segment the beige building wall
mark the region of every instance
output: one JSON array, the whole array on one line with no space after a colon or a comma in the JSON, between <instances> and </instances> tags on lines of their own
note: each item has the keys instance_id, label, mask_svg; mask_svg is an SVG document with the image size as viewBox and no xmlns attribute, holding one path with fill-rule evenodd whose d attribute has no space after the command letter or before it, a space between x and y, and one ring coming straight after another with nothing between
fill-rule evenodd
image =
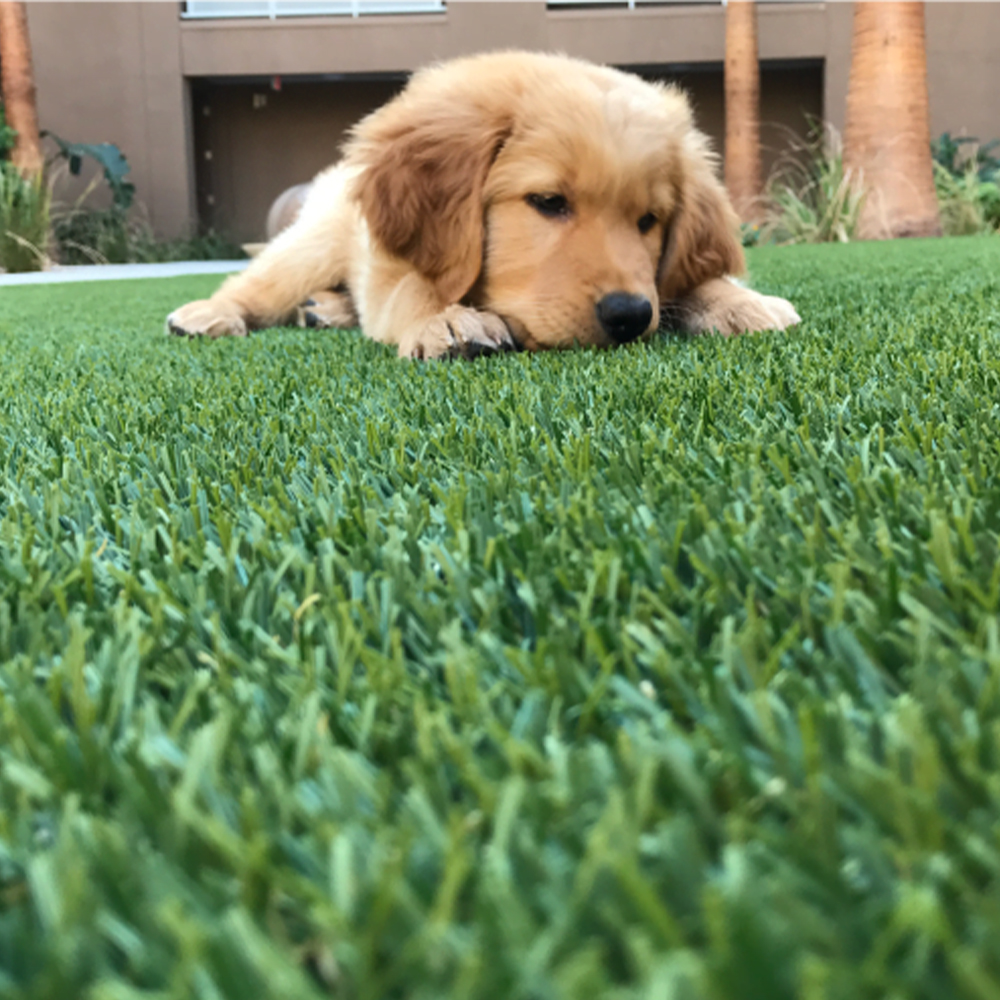
<instances>
[{"instance_id":1,"label":"beige building wall","mask_svg":"<svg viewBox=\"0 0 1000 1000\"><path fill-rule=\"evenodd\" d=\"M511 46L558 51L624 66L669 67L689 80L707 128L721 119L720 82L691 70L723 62L723 7L676 4L635 9L548 9L543 2L450 2L445 13L402 16L184 21L176 3L30 3L29 11L42 125L71 140L116 142L129 157L138 194L157 230L165 236L190 231L198 217L196 174L203 185L211 175L197 158L195 136L204 136L204 123L192 119L191 91L220 100L220 116L238 91L224 97L220 80L300 76L400 75L434 59ZM1000 3L929 3L928 8L928 64L933 131L974 134L986 139L1000 136L1000 106L994 96L1000 89ZM781 88L765 74L763 99L774 101L772 116L780 121L815 103L816 80L803 67L814 61L823 64L822 113L837 126L843 126L849 64L851 17L850 3L759 3L760 58L801 67L797 84L787 76ZM330 97L317 91L310 100L288 97L289 121L278 126L282 140L273 141L245 120L255 161L282 170L281 147L297 124L321 133L301 156L311 163L324 159L342 122L380 98L386 87L371 82L338 99L325 126L316 124L318 111ZM246 205L262 198L259 168L242 164L240 142L233 142L227 185ZM215 173L219 186L225 176L221 163Z\"/></svg>"},{"instance_id":2,"label":"beige building wall","mask_svg":"<svg viewBox=\"0 0 1000 1000\"><path fill-rule=\"evenodd\" d=\"M270 203L287 187L308 180L336 158L346 132L357 120L389 99L404 83L400 80L286 83L277 92L267 83L199 83L193 87L196 171L199 220L241 241L260 240ZM819 62L809 66L765 65L762 72L762 139L765 173L773 165L793 134L805 135L807 114L818 119L822 114L822 67ZM679 73L643 68L644 77L677 81L688 92L700 124L721 150L725 134L722 68L708 63L709 69Z\"/></svg>"},{"instance_id":3,"label":"beige building wall","mask_svg":"<svg viewBox=\"0 0 1000 1000\"><path fill-rule=\"evenodd\" d=\"M308 180L339 157L340 144L351 125L392 97L405 82L401 78L398 82L372 81L329 83L287 83L277 93L267 85L198 83L193 89L198 217L203 223L239 241L251 242L263 239L267 213L273 200L286 188Z\"/></svg>"},{"instance_id":4,"label":"beige building wall","mask_svg":"<svg viewBox=\"0 0 1000 1000\"><path fill-rule=\"evenodd\" d=\"M72 142L115 142L126 155L132 168L130 177L158 232L171 236L188 232L195 218L194 193L186 85L181 63L179 8L173 3L72 3L28 3L28 10L41 126ZM65 185L57 192L64 203L70 203L84 185Z\"/></svg>"}]
</instances>

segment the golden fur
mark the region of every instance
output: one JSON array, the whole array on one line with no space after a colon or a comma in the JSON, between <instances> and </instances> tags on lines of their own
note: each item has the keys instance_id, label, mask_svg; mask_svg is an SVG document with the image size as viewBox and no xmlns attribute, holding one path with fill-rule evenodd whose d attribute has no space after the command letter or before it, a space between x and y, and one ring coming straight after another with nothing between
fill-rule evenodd
<instances>
[{"instance_id":1,"label":"golden fur","mask_svg":"<svg viewBox=\"0 0 1000 1000\"><path fill-rule=\"evenodd\" d=\"M799 319L787 301L759 294L727 279L744 268L738 226L704 136L696 130L687 99L674 87L648 83L630 74L561 56L505 52L460 59L418 72L398 97L361 122L348 143L341 163L316 177L295 223L278 235L244 272L229 279L211 299L187 304L168 317L168 330L181 335L245 335L247 330L297 319L310 325L359 325L376 341L397 345L403 357L471 356L491 350L558 348L577 343L607 345L655 332L662 314L672 325L692 332L782 329Z\"/></svg>"}]
</instances>

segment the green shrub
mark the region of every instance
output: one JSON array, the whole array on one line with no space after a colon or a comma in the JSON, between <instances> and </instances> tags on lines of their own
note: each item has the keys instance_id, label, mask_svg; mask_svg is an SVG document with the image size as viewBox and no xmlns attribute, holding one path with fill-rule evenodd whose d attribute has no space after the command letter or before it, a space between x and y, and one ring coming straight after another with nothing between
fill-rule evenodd
<instances>
[{"instance_id":1,"label":"green shrub","mask_svg":"<svg viewBox=\"0 0 1000 1000\"><path fill-rule=\"evenodd\" d=\"M147 263L192 260L226 260L241 259L246 256L241 247L223 236L212 231L190 237L165 240L156 237L147 223L140 220L136 228L136 234L131 246L132 261Z\"/></svg>"},{"instance_id":2,"label":"green shrub","mask_svg":"<svg viewBox=\"0 0 1000 1000\"><path fill-rule=\"evenodd\" d=\"M68 210L56 211L53 220L53 237L60 263L69 265L90 264L124 263L131 260L129 250L132 238L129 231L131 224L127 213L113 207L105 210L89 209L78 205Z\"/></svg>"},{"instance_id":3,"label":"green shrub","mask_svg":"<svg viewBox=\"0 0 1000 1000\"><path fill-rule=\"evenodd\" d=\"M46 262L49 237L50 191L43 178L26 179L6 161L0 163L0 269L10 272L16 272L40 270Z\"/></svg>"},{"instance_id":4,"label":"green shrub","mask_svg":"<svg viewBox=\"0 0 1000 1000\"><path fill-rule=\"evenodd\" d=\"M946 235L964 235L1000 230L1000 158L993 153L1000 145L1000 140L982 143L974 136L953 137L946 131L932 143L935 183L941 211L943 229Z\"/></svg>"},{"instance_id":5,"label":"green shrub","mask_svg":"<svg viewBox=\"0 0 1000 1000\"><path fill-rule=\"evenodd\" d=\"M1000 183L996 180L980 186L980 200L982 205L984 218L988 225L994 230L1000 230Z\"/></svg>"},{"instance_id":6,"label":"green shrub","mask_svg":"<svg viewBox=\"0 0 1000 1000\"><path fill-rule=\"evenodd\" d=\"M994 180L983 180L975 165L971 162L963 172L956 174L936 160L934 166L934 177L941 216L942 228L945 235L968 235L996 230L1000 225L1000 188Z\"/></svg>"},{"instance_id":7,"label":"green shrub","mask_svg":"<svg viewBox=\"0 0 1000 1000\"><path fill-rule=\"evenodd\" d=\"M111 196L111 206L105 209L94 209L85 204L99 180L92 182L71 208L57 212L53 220L53 234L60 263L70 265L118 263L140 263L197 259L236 259L245 255L238 246L214 233L184 239L164 241L157 239L144 213L134 205L135 186L126 179L130 169L127 159L117 146L109 143L91 144L68 142L50 132L45 133L59 148L54 160L63 162L70 175L80 176L84 159L89 159L98 165Z\"/></svg>"},{"instance_id":8,"label":"green shrub","mask_svg":"<svg viewBox=\"0 0 1000 1000\"><path fill-rule=\"evenodd\" d=\"M3 105L0 101L0 271L17 272L39 270L47 259L48 232L50 208L50 193L43 180L27 180L7 161L17 133L6 124Z\"/></svg>"},{"instance_id":9,"label":"green shrub","mask_svg":"<svg viewBox=\"0 0 1000 1000\"><path fill-rule=\"evenodd\" d=\"M1000 147L1000 139L982 144L977 137L969 136L952 137L950 133L946 132L931 144L932 154L935 162L944 168L957 179L972 169L981 181L994 181L1000 173L1000 158L993 152Z\"/></svg>"},{"instance_id":10,"label":"green shrub","mask_svg":"<svg viewBox=\"0 0 1000 1000\"><path fill-rule=\"evenodd\" d=\"M149 262L195 260L233 260L246 258L246 254L239 245L222 235L211 230L205 233L190 237L171 240L155 240L150 233L150 241L139 246L137 253L141 254L140 259Z\"/></svg>"},{"instance_id":11,"label":"green shrub","mask_svg":"<svg viewBox=\"0 0 1000 1000\"><path fill-rule=\"evenodd\" d=\"M849 241L854 235L863 200L863 181L844 168L841 137L832 127L813 123L808 140L793 142L787 153L781 158L767 186L765 218L759 227L743 227L743 245L771 242L781 244ZM1000 140L982 144L974 137L953 137L947 131L932 143L935 183L944 235L969 235L1000 230L1000 158L994 155Z\"/></svg>"},{"instance_id":12,"label":"green shrub","mask_svg":"<svg viewBox=\"0 0 1000 1000\"><path fill-rule=\"evenodd\" d=\"M68 142L50 131L43 131L41 136L50 138L56 144L57 150L53 160L64 160L72 177L80 175L84 158L91 159L100 167L111 194L113 206L126 212L132 205L135 193L135 186L125 179L131 170L127 159L118 146L112 143L91 144Z\"/></svg>"},{"instance_id":13,"label":"green shrub","mask_svg":"<svg viewBox=\"0 0 1000 1000\"><path fill-rule=\"evenodd\" d=\"M53 231L59 259L62 264L150 263L164 261L238 259L246 256L238 245L213 232L192 237L173 240L159 240L141 212L124 210L116 206L101 210L87 208L78 205L72 209L56 214L53 221Z\"/></svg>"},{"instance_id":14,"label":"green shrub","mask_svg":"<svg viewBox=\"0 0 1000 1000\"><path fill-rule=\"evenodd\" d=\"M758 236L758 241L782 244L834 242L848 242L854 235L863 201L863 196L851 172L844 167L840 134L832 127L814 122L806 140L794 139L788 150L779 160L767 184L765 213Z\"/></svg>"},{"instance_id":15,"label":"green shrub","mask_svg":"<svg viewBox=\"0 0 1000 1000\"><path fill-rule=\"evenodd\" d=\"M6 122L3 102L0 100L0 160L6 159L13 147L16 134L15 130L9 127Z\"/></svg>"},{"instance_id":16,"label":"green shrub","mask_svg":"<svg viewBox=\"0 0 1000 1000\"><path fill-rule=\"evenodd\" d=\"M741 240L743 247L751 247L759 245L761 241L761 229L759 224L754 222L743 222L741 225Z\"/></svg>"}]
</instances>

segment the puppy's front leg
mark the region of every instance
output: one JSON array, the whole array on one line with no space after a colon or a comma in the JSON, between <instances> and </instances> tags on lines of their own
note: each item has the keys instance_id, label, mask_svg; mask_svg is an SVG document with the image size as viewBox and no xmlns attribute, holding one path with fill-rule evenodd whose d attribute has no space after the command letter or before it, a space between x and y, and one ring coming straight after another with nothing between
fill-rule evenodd
<instances>
[{"instance_id":1,"label":"puppy's front leg","mask_svg":"<svg viewBox=\"0 0 1000 1000\"><path fill-rule=\"evenodd\" d=\"M400 357L414 359L474 358L486 354L516 350L518 346L504 320L492 312L446 301L435 284L417 271L407 261L374 250L371 265L360 288L362 325L366 334L379 342L397 345Z\"/></svg>"},{"instance_id":2,"label":"puppy's front leg","mask_svg":"<svg viewBox=\"0 0 1000 1000\"><path fill-rule=\"evenodd\" d=\"M282 324L291 318L297 306L317 289L331 286L339 280L337 254L331 244L329 233L314 234L306 227L293 226L265 249L246 270L229 278L210 299L191 302L170 314L167 319L168 332L176 335L217 337L246 335L248 330Z\"/></svg>"},{"instance_id":3,"label":"puppy's front leg","mask_svg":"<svg viewBox=\"0 0 1000 1000\"><path fill-rule=\"evenodd\" d=\"M192 302L174 311L167 318L167 332L183 336L245 336L248 330L281 324L294 318L299 304L319 289L331 288L346 280L352 228L352 209L344 194L345 175L342 169L334 169L316 180L313 191L298 221L269 244L246 270L229 278L211 298Z\"/></svg>"}]
</instances>

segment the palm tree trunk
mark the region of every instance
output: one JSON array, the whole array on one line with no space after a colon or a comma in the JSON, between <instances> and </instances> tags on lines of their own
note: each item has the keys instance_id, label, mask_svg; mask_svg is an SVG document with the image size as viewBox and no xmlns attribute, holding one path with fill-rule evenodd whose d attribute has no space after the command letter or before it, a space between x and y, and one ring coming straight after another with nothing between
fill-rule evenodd
<instances>
[{"instance_id":1,"label":"palm tree trunk","mask_svg":"<svg viewBox=\"0 0 1000 1000\"><path fill-rule=\"evenodd\" d=\"M844 147L845 166L855 172L866 192L857 233L863 239L940 235L941 227L932 168L925 40L925 14L923 2L882 2L871 0L854 4L852 51Z\"/></svg>"},{"instance_id":2,"label":"palm tree trunk","mask_svg":"<svg viewBox=\"0 0 1000 1000\"><path fill-rule=\"evenodd\" d=\"M41 173L44 163L39 134L35 89L25 3L0 0L0 86L7 123L17 134L11 160L24 176L36 176Z\"/></svg>"},{"instance_id":3,"label":"palm tree trunk","mask_svg":"<svg viewBox=\"0 0 1000 1000\"><path fill-rule=\"evenodd\" d=\"M759 214L762 183L760 140L760 74L759 70L756 9L753 0L729 0L726 6L725 76L725 117L726 125L724 170L726 186L741 221L752 222Z\"/></svg>"}]
</instances>

